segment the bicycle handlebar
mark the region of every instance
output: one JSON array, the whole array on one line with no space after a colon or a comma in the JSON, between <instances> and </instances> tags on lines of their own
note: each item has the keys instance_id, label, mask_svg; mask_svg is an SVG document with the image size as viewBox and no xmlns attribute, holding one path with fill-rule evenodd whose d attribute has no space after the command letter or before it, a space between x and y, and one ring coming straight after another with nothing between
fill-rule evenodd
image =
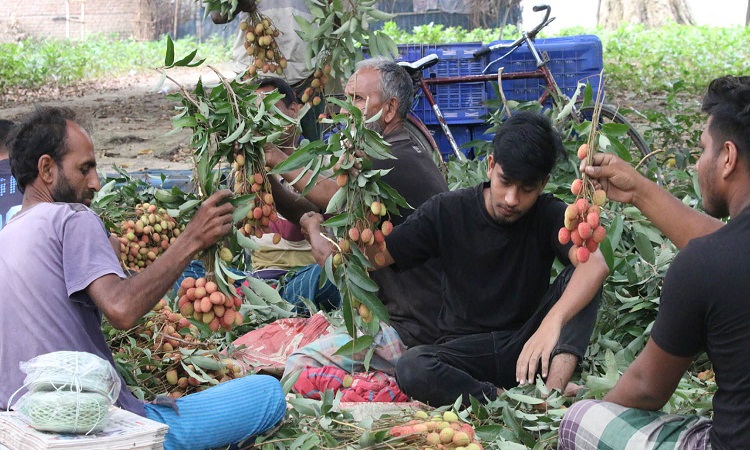
<instances>
[{"instance_id":1,"label":"bicycle handlebar","mask_svg":"<svg viewBox=\"0 0 750 450\"><path fill-rule=\"evenodd\" d=\"M549 19L551 12L551 6L544 4L540 5L536 5L532 8L534 12L546 11L544 19L533 29L525 34L520 38L510 44L503 44L501 43L490 46L486 45L473 53L474 58L479 58L488 54L492 51L501 48L514 48L519 46L527 39L531 39L533 40L540 30L549 24L555 18Z\"/></svg>"},{"instance_id":2,"label":"bicycle handlebar","mask_svg":"<svg viewBox=\"0 0 750 450\"><path fill-rule=\"evenodd\" d=\"M546 11L544 19L531 31L527 34L533 39L536 35L543 27L547 25L548 21L551 11L551 7L548 5L542 4L544 5L537 5L532 8L534 12Z\"/></svg>"}]
</instances>

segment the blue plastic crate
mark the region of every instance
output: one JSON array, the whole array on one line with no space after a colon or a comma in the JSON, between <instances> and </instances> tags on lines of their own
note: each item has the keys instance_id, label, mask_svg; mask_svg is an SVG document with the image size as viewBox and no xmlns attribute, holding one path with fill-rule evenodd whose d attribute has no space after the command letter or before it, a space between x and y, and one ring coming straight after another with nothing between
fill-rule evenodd
<instances>
[{"instance_id":1,"label":"blue plastic crate","mask_svg":"<svg viewBox=\"0 0 750 450\"><path fill-rule=\"evenodd\" d=\"M170 189L175 186L179 187L184 192L191 192L193 188L193 184L192 180L193 174L191 170L168 170L152 169L150 170L145 170L128 172L130 176L136 179L141 180L152 186L162 189ZM119 177L118 173L106 173L105 177ZM162 173L166 178L162 181Z\"/></svg>"},{"instance_id":2,"label":"blue plastic crate","mask_svg":"<svg viewBox=\"0 0 750 450\"><path fill-rule=\"evenodd\" d=\"M492 126L486 123L482 123L484 124L473 125L469 127L471 134L471 140L473 141L482 140L491 143L494 137L495 132L487 134L487 130ZM475 158L477 155L476 146L473 150Z\"/></svg>"},{"instance_id":3,"label":"blue plastic crate","mask_svg":"<svg viewBox=\"0 0 750 450\"><path fill-rule=\"evenodd\" d=\"M432 86L431 91L448 124L474 124L483 122L482 116L488 113L484 103L487 99L486 83L459 83L451 85ZM422 57L434 53L439 57L439 62L434 66L426 70L425 77L439 77L473 75L481 74L488 61L486 57L474 58L473 53L483 46L480 42L471 43L428 45L422 46ZM425 124L431 125L440 123L426 100L422 95L418 100L414 109L415 114L421 118Z\"/></svg>"},{"instance_id":4,"label":"blue plastic crate","mask_svg":"<svg viewBox=\"0 0 750 450\"><path fill-rule=\"evenodd\" d=\"M447 160L454 155L447 138L439 125L432 125L427 127L436 143L444 160ZM451 132L462 153L469 158L473 158L473 149L469 148L461 148L462 145L472 140L470 128L466 126L455 125L450 127Z\"/></svg>"},{"instance_id":5,"label":"blue plastic crate","mask_svg":"<svg viewBox=\"0 0 750 450\"><path fill-rule=\"evenodd\" d=\"M486 133L492 126L486 123L482 123L484 124L474 125L470 127L471 135L472 140L482 140L490 142L493 140L495 133Z\"/></svg>"},{"instance_id":6,"label":"blue plastic crate","mask_svg":"<svg viewBox=\"0 0 750 450\"><path fill-rule=\"evenodd\" d=\"M535 42L538 51L547 53L549 57L548 66L563 93L568 97L572 97L577 87L579 82L591 84L595 93L599 85L599 74L603 68L602 45L598 37L593 35L581 35L558 38L538 39ZM505 51L497 50L490 53L489 58L490 66L487 73L496 73L499 67L504 67L504 73L509 73L536 70L536 63L528 47L523 46L500 61L491 62L503 55ZM521 80L503 80L503 89L507 99L521 102L538 100L547 88L543 78ZM488 99L497 99L492 85L488 83L487 90ZM513 41L493 41L492 45L500 42L509 43Z\"/></svg>"},{"instance_id":7,"label":"blue plastic crate","mask_svg":"<svg viewBox=\"0 0 750 450\"><path fill-rule=\"evenodd\" d=\"M397 45L398 53L396 61L414 62L418 60L422 57L422 44L401 44Z\"/></svg>"}]
</instances>

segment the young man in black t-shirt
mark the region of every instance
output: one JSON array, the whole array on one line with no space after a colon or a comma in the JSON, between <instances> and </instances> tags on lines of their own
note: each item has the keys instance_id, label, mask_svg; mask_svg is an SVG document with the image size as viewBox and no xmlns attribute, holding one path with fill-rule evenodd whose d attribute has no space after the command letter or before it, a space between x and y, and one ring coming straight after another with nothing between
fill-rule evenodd
<instances>
[{"instance_id":1,"label":"young man in black t-shirt","mask_svg":"<svg viewBox=\"0 0 750 450\"><path fill-rule=\"evenodd\" d=\"M563 224L565 203L542 192L558 157L565 154L561 141L548 119L540 114L518 113L506 121L493 140L494 152L487 158L489 181L473 188L441 194L427 201L386 238L385 266L393 264L401 271L415 267L437 257L443 269L442 304L438 320L441 339L434 345L422 345L408 349L397 363L396 375L400 388L413 398L437 406L453 403L460 395L467 404L469 395L483 401L496 399L499 389L532 383L538 371L550 387L564 391L578 362L585 352L596 319L598 292L609 271L603 257L597 250L584 265L574 260L571 244L561 245L556 237ZM551 266L556 258L567 266L550 287Z\"/></svg>"},{"instance_id":2,"label":"young man in black t-shirt","mask_svg":"<svg viewBox=\"0 0 750 450\"><path fill-rule=\"evenodd\" d=\"M687 206L668 192L640 175L630 166L612 155L597 155L593 165L584 169L601 183L610 199L634 204L681 250L665 276L658 315L645 348L602 401L581 401L570 407L560 427L560 449L587 449L662 448L660 444L677 449L745 449L750 443L750 303L750 279L747 275L750 260L750 77L725 76L712 81L703 100L703 111L709 115L700 142L703 151L696 165L705 215ZM666 403L697 355L705 350L712 363L718 388L713 399L713 420L693 415L675 415L658 412ZM732 216L727 225L715 218Z\"/></svg>"}]
</instances>

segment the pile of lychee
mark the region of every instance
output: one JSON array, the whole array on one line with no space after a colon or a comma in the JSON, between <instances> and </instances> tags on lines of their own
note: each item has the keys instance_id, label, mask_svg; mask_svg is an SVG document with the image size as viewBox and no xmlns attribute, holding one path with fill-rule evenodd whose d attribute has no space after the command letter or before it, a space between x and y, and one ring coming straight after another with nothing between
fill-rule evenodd
<instances>
[{"instance_id":1,"label":"pile of lychee","mask_svg":"<svg viewBox=\"0 0 750 450\"><path fill-rule=\"evenodd\" d=\"M469 424L460 421L457 415L451 411L446 411L441 414L435 413L431 415L424 411L419 411L414 414L414 419L405 424L392 427L389 431L390 435L406 439L422 450L442 449L463 450L483 450L482 446L475 438L474 428Z\"/></svg>"},{"instance_id":2,"label":"pile of lychee","mask_svg":"<svg viewBox=\"0 0 750 450\"><path fill-rule=\"evenodd\" d=\"M158 208L155 204L143 203L135 206L136 218L121 221L118 239L120 243L120 261L124 270L139 271L153 263L176 239L184 229L184 225L180 225L162 208Z\"/></svg>"},{"instance_id":3,"label":"pile of lychee","mask_svg":"<svg viewBox=\"0 0 750 450\"><path fill-rule=\"evenodd\" d=\"M240 28L244 33L245 42L244 43L246 53L254 58L253 64L248 67L247 74L252 78L260 71L264 73L274 73L280 76L287 65L287 60L281 52L276 41L281 33L269 18L256 11L250 14L245 21L240 23Z\"/></svg>"},{"instance_id":4,"label":"pile of lychee","mask_svg":"<svg viewBox=\"0 0 750 450\"><path fill-rule=\"evenodd\" d=\"M576 251L576 256L579 262L584 263L588 261L591 254L597 250L600 243L606 239L606 229L601 223L601 207L606 201L606 193L600 189L595 189L592 183L584 174L583 178L574 180L571 186L571 192L576 196L576 200L565 209L564 226L559 230L558 237L559 242L564 245L572 241ZM584 144L579 147L577 155L580 160L586 159L589 152L589 144Z\"/></svg>"},{"instance_id":5,"label":"pile of lychee","mask_svg":"<svg viewBox=\"0 0 750 450\"><path fill-rule=\"evenodd\" d=\"M139 325L128 332L128 336L122 345L117 345L119 354L126 353L128 348L136 349L141 356L143 349L150 349L149 359L153 364L139 365L140 371L152 373L152 377L147 379L139 377L150 390L166 392L171 398L178 398L188 393L210 387L213 383L206 380L209 379L221 382L246 375L246 368L236 361L222 356L213 346L201 341L198 328L181 313L173 311L163 298L153 309L154 313L147 315ZM182 360L192 353L200 355L203 360L212 359L212 364L204 364L205 367L198 368L188 360ZM200 373L201 380L192 375ZM131 336L136 345L132 346ZM130 345L124 345L126 341Z\"/></svg>"},{"instance_id":6,"label":"pile of lychee","mask_svg":"<svg viewBox=\"0 0 750 450\"><path fill-rule=\"evenodd\" d=\"M228 296L218 290L218 285L214 282L202 277L197 279L187 276L181 283L177 293L179 299L177 305L182 315L186 317L190 317L207 325L212 331L216 332L221 328L228 332L235 326L241 326L245 320L239 310L241 303L241 298L234 296Z\"/></svg>"}]
</instances>

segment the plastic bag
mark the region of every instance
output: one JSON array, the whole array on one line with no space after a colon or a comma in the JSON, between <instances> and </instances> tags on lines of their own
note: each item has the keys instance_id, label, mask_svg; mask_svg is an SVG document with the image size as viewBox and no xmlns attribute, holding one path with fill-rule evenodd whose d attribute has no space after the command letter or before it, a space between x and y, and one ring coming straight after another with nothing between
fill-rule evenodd
<instances>
[{"instance_id":1,"label":"plastic bag","mask_svg":"<svg viewBox=\"0 0 750 450\"><path fill-rule=\"evenodd\" d=\"M67 351L60 351L41 355L20 364L20 369L27 374L23 385L29 390L19 400L14 408L20 412L29 420L32 427L39 430L66 433L89 433L99 431L106 425L110 408L118 398L121 387L121 381L114 367L107 361L91 353Z\"/></svg>"}]
</instances>

